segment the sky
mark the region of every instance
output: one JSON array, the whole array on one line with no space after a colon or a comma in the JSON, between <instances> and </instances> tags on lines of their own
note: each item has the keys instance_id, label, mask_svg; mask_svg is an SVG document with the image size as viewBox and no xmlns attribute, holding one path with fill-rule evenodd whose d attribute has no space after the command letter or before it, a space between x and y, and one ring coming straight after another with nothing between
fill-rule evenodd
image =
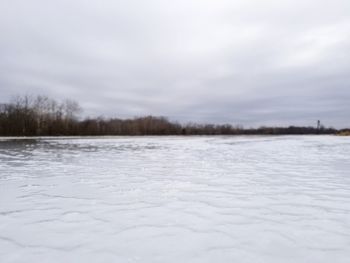
<instances>
[{"instance_id":1,"label":"sky","mask_svg":"<svg viewBox=\"0 0 350 263\"><path fill-rule=\"evenodd\" d=\"M101 0L97 1L81 0L0 0L0 102L6 102L13 96L19 94L47 95L57 99L69 98L78 101L84 110L83 116L130 117L148 115L165 116L180 122L192 122L229 123L252 127L264 125L315 125L319 118L324 125L339 128L350 127L350 0L234 0L145 0Z\"/></svg>"}]
</instances>

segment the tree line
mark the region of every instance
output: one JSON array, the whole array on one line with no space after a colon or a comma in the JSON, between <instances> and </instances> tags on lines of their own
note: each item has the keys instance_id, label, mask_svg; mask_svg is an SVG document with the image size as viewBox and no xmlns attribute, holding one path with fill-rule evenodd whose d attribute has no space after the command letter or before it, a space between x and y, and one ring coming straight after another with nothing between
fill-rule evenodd
<instances>
[{"instance_id":1,"label":"tree line","mask_svg":"<svg viewBox=\"0 0 350 263\"><path fill-rule=\"evenodd\" d=\"M81 119L80 114L82 110L78 103L72 100L67 99L62 101L58 101L45 96L16 96L8 103L0 104L0 136L86 136L109 135L270 135L315 134L337 134L339 131L333 128L326 128L320 124L315 127L298 127L294 126L286 127L268 127L252 128L246 129L240 126L234 126L230 124L219 125L209 124L198 124L194 123L182 124L170 121L164 117L146 116L129 119L111 118L107 119L102 117Z\"/></svg>"}]
</instances>

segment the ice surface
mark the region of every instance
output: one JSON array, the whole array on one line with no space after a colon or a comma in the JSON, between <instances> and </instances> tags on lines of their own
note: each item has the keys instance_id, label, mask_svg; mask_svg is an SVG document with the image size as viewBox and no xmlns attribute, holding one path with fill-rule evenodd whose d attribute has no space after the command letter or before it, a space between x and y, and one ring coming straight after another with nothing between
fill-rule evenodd
<instances>
[{"instance_id":1,"label":"ice surface","mask_svg":"<svg viewBox=\"0 0 350 263\"><path fill-rule=\"evenodd\" d=\"M350 259L350 141L348 137L322 136L238 137L133 137L40 139L0 140L0 263L23 262L29 263L50 262L249 262L256 263L263 262L348 263Z\"/></svg>"}]
</instances>

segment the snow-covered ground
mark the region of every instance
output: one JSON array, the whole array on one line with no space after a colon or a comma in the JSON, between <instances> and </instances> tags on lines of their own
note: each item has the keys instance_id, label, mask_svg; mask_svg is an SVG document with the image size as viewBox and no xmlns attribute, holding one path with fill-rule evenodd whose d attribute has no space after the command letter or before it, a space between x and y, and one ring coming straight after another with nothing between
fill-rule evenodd
<instances>
[{"instance_id":1,"label":"snow-covered ground","mask_svg":"<svg viewBox=\"0 0 350 263\"><path fill-rule=\"evenodd\" d=\"M133 137L40 139L0 140L0 263L23 262L27 263L50 262L219 262L263 262L348 263L350 259L350 138L331 136L278 136L252 137Z\"/></svg>"}]
</instances>

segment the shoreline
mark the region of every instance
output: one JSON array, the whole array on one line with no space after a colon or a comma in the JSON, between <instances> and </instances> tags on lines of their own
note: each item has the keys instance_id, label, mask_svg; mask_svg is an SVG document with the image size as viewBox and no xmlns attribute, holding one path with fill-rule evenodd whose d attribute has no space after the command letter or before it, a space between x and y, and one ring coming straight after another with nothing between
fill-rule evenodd
<instances>
[{"instance_id":1,"label":"shoreline","mask_svg":"<svg viewBox=\"0 0 350 263\"><path fill-rule=\"evenodd\" d=\"M0 140L19 140L42 139L97 139L120 138L125 138L129 137L134 138L159 137L186 137L184 138L191 137L284 137L291 136L295 137L304 136L312 137L317 136L317 137L322 136L330 136L334 137L343 136L348 136L350 135L328 134L248 134L226 135L221 134L217 135L211 135L206 135L74 135L68 136L64 135L60 136L61 135L43 136L0 136Z\"/></svg>"}]
</instances>

